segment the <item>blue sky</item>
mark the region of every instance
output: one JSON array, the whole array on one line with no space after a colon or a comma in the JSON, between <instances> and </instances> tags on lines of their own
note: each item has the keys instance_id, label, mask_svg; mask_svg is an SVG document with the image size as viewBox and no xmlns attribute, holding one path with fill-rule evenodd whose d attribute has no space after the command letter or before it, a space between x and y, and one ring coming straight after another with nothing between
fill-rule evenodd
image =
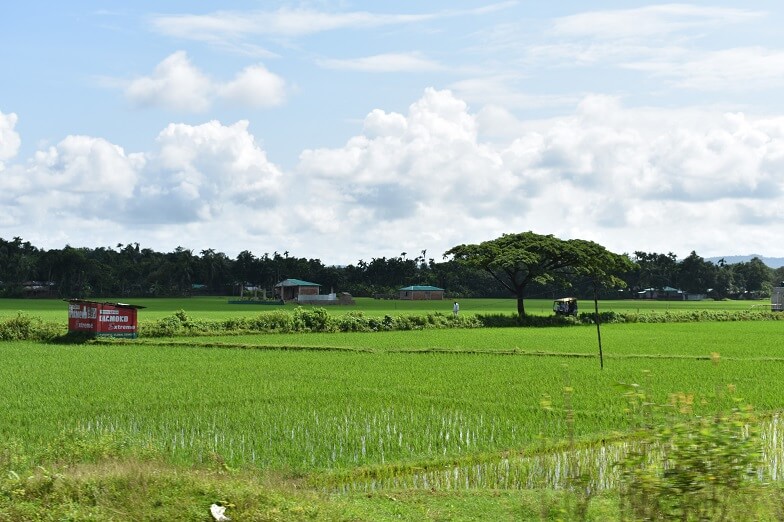
<instances>
[{"instance_id":1,"label":"blue sky","mask_svg":"<svg viewBox=\"0 0 784 522\"><path fill-rule=\"evenodd\" d=\"M308 2L161 2L37 1L9 3L0 8L0 238L18 236L44 248L111 246L131 242L162 251L214 248L230 255L279 251L338 264L425 250L438 260L449 247L525 230L596 241L617 252L652 251L709 256L753 253L784 257L784 101L780 95L784 82L784 7L775 1L666 3L628 1L370 2L325 0Z\"/></svg>"}]
</instances>

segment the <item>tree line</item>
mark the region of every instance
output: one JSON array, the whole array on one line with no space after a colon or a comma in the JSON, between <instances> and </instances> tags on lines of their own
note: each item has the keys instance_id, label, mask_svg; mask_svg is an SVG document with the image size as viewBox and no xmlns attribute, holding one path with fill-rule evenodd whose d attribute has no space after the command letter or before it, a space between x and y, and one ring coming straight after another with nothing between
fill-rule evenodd
<instances>
[{"instance_id":1,"label":"tree line","mask_svg":"<svg viewBox=\"0 0 784 522\"><path fill-rule=\"evenodd\" d=\"M506 297L517 292L498 279L498 274L479 263L469 263L458 246L437 259L424 250L411 254L404 252L397 256L372 258L344 266L325 265L320 259L292 256L288 251L256 254L246 249L233 258L209 248L198 252L180 246L170 252L159 252L136 243L118 244L114 247L41 249L18 237L8 240L0 238L0 297L42 296L68 298L184 296L197 294L239 295L241 286L263 288L270 295L274 285L285 278L296 278L321 284L322 292L347 292L360 297L383 297L396 295L399 288L411 285L428 285L444 288L452 297ZM765 297L784 279L784 268L770 269L759 259L733 264L705 260L694 252L680 261L675 255L637 251L624 257L631 261L615 275L622 284L601 286L601 297L625 297L646 289L678 288L686 292L704 294L714 298L734 298L750 295ZM559 271L558 266L538 274L534 274L523 288L526 297L557 297L566 291L578 297L594 296L593 280L583 271ZM562 247L541 242L541 238L553 238L526 232L537 240L531 248ZM626 290L618 291L625 284Z\"/></svg>"}]
</instances>

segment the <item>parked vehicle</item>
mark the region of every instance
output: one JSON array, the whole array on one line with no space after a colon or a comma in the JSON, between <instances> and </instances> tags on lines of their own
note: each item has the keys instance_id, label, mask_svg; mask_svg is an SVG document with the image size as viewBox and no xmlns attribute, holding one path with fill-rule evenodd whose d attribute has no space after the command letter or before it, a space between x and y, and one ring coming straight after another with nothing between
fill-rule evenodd
<instances>
[{"instance_id":1,"label":"parked vehicle","mask_svg":"<svg viewBox=\"0 0 784 522\"><path fill-rule=\"evenodd\" d=\"M555 299L553 305L553 310L556 315L571 315L576 316L578 311L578 306L577 299L573 297L563 297L565 298Z\"/></svg>"}]
</instances>

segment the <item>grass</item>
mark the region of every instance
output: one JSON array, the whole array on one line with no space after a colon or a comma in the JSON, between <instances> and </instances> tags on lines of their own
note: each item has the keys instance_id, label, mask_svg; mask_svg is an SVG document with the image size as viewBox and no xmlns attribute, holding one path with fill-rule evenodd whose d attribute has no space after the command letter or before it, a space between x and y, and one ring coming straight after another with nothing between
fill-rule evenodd
<instances>
[{"instance_id":1,"label":"grass","mask_svg":"<svg viewBox=\"0 0 784 522\"><path fill-rule=\"evenodd\" d=\"M235 317L251 317L264 312L283 309L291 311L297 305L289 304L284 306L240 305L230 305L228 297L194 297L190 298L101 298L100 301L126 302L147 307L139 312L139 321L162 319L181 309L186 311L195 320L220 320ZM629 312L699 310L720 310L731 311L748 310L753 307L762 308L769 304L770 300L742 301L696 301L604 300L600 302L600 311ZM449 315L452 311L452 301L420 301L378 300L370 298L356 298L353 306L328 306L329 314L342 314L359 310L369 316L380 317L387 315L419 314L437 312ZM0 319L11 317L22 311L49 321L67 320L67 304L61 299L0 299ZM516 313L516 300L510 299L460 299L461 314L504 314L511 315ZM537 315L552 315L552 299L526 299L526 313ZM581 312L593 312L593 301L580 301Z\"/></svg>"},{"instance_id":2,"label":"grass","mask_svg":"<svg viewBox=\"0 0 784 522\"><path fill-rule=\"evenodd\" d=\"M259 334L252 335L210 336L167 340L138 338L137 344L200 346L219 346L243 348L263 347L330 348L353 350L387 352L432 351L547 354L578 354L588 356L598 355L597 333L594 326L579 326L567 328L489 328L458 330L429 330L334 334L330 333ZM606 358L627 357L636 355L660 358L670 357L709 358L712 352L718 352L725 358L759 359L784 357L784 350L779 337L784 327L780 322L750 321L738 322L647 324L608 324L601 327L604 354Z\"/></svg>"},{"instance_id":3,"label":"grass","mask_svg":"<svg viewBox=\"0 0 784 522\"><path fill-rule=\"evenodd\" d=\"M206 520L210 502L225 501L234 519L297 520L420 520L511 520L568 519L577 497L568 491L499 489L422 491L390 486L364 493L339 493L323 484L342 484L366 475L392 478L424 468L460 469L563 443L573 435L584 444L625 433L639 425L618 383L640 383L659 404L679 392L693 397L695 412L705 415L732 408L738 395L762 413L775 412L784 404L784 390L776 385L784 368L780 322L615 324L602 327L605 369L598 370L596 331L593 327L454 330L333 334L244 335L59 345L24 342L0 342L0 394L6 407L0 410L0 519ZM210 319L239 312L215 298L152 300L142 314L165 317L182 307L192 317ZM63 318L66 312L63 301L0 302L7 312L30 302L29 314ZM609 491L591 502L588 520L619 519L617 496ZM758 491L757 519L773 518L782 493L775 487ZM512 313L513 300L479 302L461 301L461 307L495 313ZM652 308L673 304L738 310L736 302L653 303ZM369 313L388 314L390 302L368 300ZM601 308L632 306L638 303L607 302ZM540 301L541 314L548 312L550 301ZM574 423L568 422L565 411L573 411Z\"/></svg>"}]
</instances>

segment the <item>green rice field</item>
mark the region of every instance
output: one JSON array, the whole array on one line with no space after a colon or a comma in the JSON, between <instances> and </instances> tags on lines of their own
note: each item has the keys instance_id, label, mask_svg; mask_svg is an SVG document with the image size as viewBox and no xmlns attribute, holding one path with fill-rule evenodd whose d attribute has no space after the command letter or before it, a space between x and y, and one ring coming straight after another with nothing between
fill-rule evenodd
<instances>
[{"instance_id":1,"label":"green rice field","mask_svg":"<svg viewBox=\"0 0 784 522\"><path fill-rule=\"evenodd\" d=\"M156 320L182 309L195 319L218 320L239 316L249 316L272 310L292 310L297 305L228 304L234 298L220 297L195 297L191 298L136 298L120 299L108 298L99 300L110 302L125 302L146 307L140 314L140 320ZM691 302L681 301L627 300L604 301L599 305L602 311L630 312L694 310L718 310L735 311L768 308L769 300L716 301L710 300ZM412 314L434 312L452 314L452 301L416 301L384 300L368 298L355 298L356 304L349 306L333 306L328 308L330 313L339 315L358 310L369 316ZM47 320L61 320L67 316L67 303L58 299L0 299L0 319L22 312L33 314ZM511 314L516 312L516 301L512 299L460 299L460 313L469 315L482 314ZM526 299L525 304L527 313L537 315L552 315L552 299ZM593 311L593 301L580 301L580 311Z\"/></svg>"},{"instance_id":2,"label":"green rice field","mask_svg":"<svg viewBox=\"0 0 784 522\"><path fill-rule=\"evenodd\" d=\"M0 411L0 466L4 448L12 447L32 465L45 462L93 462L104 454L158 460L175 467L209 467L218 462L227 469L298 476L315 491L345 491L392 488L455 489L454 474L466 488L527 488L525 480L498 482L483 475L484 466L499 466L510 454L529 455L571 443L587 449L610 440L621 440L646 421L629 409L628 385L636 384L649 401L665 405L676 394L692 397L695 415L710 415L729 410L742 401L766 419L776 418L784 403L784 321L744 321L650 324L606 324L601 330L605 369L599 367L596 327L451 329L362 333L305 333L156 338L65 345L18 341L0 343L0 393L4 406ZM140 312L140 320L154 320L184 309L191 317L208 319L263 313L262 306L228 304L225 298L130 300L148 307ZM644 302L602 301L601 310L746 310L760 302ZM360 300L354 308L368 314L449 313L449 303ZM67 304L54 300L0 300L0 318L24 313L65 322ZM513 300L462 300L461 313L512 313ZM551 301L528 301L527 308L531 313L549 314ZM769 452L779 456L776 442ZM329 313L346 313L336 307Z\"/></svg>"}]
</instances>

